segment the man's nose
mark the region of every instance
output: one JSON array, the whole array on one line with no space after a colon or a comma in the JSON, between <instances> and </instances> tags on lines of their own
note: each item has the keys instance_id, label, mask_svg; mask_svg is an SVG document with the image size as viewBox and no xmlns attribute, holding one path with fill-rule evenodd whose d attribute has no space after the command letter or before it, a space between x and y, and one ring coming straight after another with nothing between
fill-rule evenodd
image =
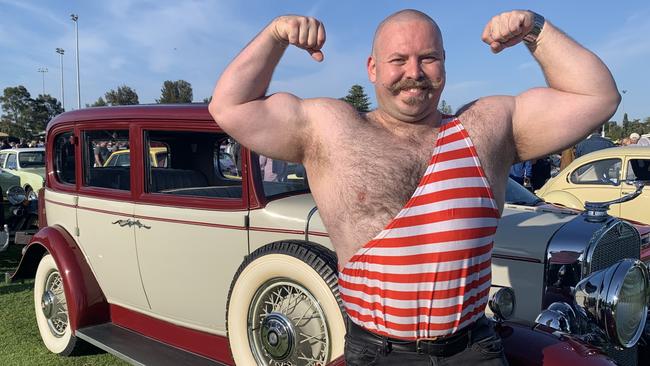
<instances>
[{"instance_id":1,"label":"man's nose","mask_svg":"<svg viewBox=\"0 0 650 366\"><path fill-rule=\"evenodd\" d=\"M406 66L405 75L408 79L409 78L417 80L421 78L424 74L420 63L418 59L416 58L412 58L407 61Z\"/></svg>"}]
</instances>

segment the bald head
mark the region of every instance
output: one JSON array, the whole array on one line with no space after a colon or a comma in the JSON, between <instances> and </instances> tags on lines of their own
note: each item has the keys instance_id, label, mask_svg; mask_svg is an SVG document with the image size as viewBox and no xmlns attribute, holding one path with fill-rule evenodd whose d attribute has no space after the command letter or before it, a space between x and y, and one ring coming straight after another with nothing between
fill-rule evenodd
<instances>
[{"instance_id":1,"label":"bald head","mask_svg":"<svg viewBox=\"0 0 650 366\"><path fill-rule=\"evenodd\" d=\"M405 9L392 14L385 19L378 25L373 39L372 50L372 55L376 56L375 51L383 36L385 36L384 31L387 25L397 22L423 21L431 24L433 31L439 39L441 45L442 43L442 37L440 29L434 20L426 14L420 11L412 9Z\"/></svg>"}]
</instances>

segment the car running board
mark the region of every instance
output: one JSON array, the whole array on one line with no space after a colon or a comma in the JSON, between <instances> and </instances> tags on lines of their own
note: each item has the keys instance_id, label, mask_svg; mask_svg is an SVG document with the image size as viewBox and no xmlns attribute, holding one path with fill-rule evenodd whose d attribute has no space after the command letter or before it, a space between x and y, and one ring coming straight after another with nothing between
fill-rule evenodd
<instances>
[{"instance_id":1,"label":"car running board","mask_svg":"<svg viewBox=\"0 0 650 366\"><path fill-rule=\"evenodd\" d=\"M173 347L111 323L106 323L76 330L76 336L81 339L116 356L125 361L133 365L145 366L149 365L172 366L184 365L209 366L226 366L226 365L206 358L196 354Z\"/></svg>"}]
</instances>

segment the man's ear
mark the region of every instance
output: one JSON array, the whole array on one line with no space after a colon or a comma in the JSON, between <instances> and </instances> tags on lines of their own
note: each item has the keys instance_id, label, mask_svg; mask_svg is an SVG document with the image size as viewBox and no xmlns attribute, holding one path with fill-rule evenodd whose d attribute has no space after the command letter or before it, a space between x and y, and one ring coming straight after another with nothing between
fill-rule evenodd
<instances>
[{"instance_id":1,"label":"man's ear","mask_svg":"<svg viewBox=\"0 0 650 366\"><path fill-rule=\"evenodd\" d=\"M368 57L367 62L367 70L368 76L370 81L374 84L376 80L376 63L374 58L372 55Z\"/></svg>"}]
</instances>

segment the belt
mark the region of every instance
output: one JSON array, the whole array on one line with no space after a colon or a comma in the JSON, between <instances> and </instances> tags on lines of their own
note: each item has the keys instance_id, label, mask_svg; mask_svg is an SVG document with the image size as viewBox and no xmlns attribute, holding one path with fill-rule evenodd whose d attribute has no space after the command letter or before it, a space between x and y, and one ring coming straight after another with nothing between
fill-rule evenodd
<instances>
[{"instance_id":1,"label":"belt","mask_svg":"<svg viewBox=\"0 0 650 366\"><path fill-rule=\"evenodd\" d=\"M377 346L384 355L393 352L402 352L422 354L426 354L438 357L450 357L466 349L471 343L471 332L477 325L481 319L455 333L449 336L433 338L421 338L413 341L403 340L382 336L374 333L348 320L347 336L358 341L370 343Z\"/></svg>"}]
</instances>

